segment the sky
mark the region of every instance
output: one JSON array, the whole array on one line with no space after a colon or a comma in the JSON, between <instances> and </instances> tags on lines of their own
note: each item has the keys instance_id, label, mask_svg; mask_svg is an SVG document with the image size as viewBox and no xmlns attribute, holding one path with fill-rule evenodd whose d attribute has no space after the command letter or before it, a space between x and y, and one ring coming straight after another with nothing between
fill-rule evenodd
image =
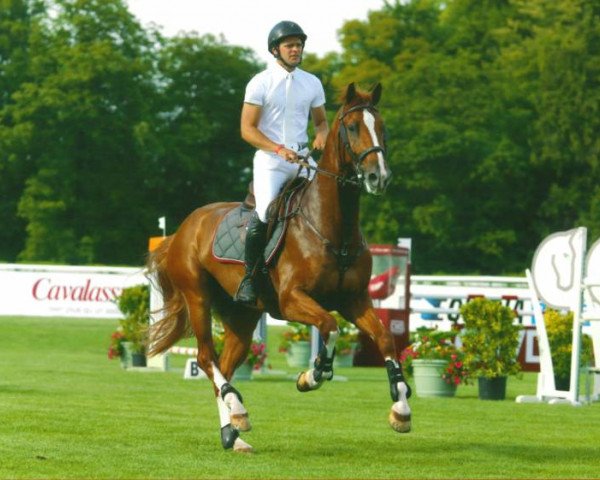
<instances>
[{"instance_id":1,"label":"sky","mask_svg":"<svg viewBox=\"0 0 600 480\"><path fill-rule=\"evenodd\" d=\"M218 36L222 34L229 44L252 48L261 60L267 62L272 59L266 48L268 34L272 27L281 20L292 20L299 24L308 36L305 52L321 56L330 51L342 51L337 38L337 32L345 21L354 19L366 20L369 11L382 9L385 0L301 0L297 1L253 0L126 0L130 11L145 27L152 23L160 27L163 34L167 36L173 36L181 32L194 31L201 35L211 33Z\"/></svg>"}]
</instances>

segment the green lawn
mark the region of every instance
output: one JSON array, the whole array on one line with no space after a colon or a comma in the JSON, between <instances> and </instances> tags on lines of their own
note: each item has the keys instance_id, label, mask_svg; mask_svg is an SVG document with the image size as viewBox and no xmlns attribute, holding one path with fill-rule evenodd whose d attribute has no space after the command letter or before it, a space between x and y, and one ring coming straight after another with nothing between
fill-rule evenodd
<instances>
[{"instance_id":1,"label":"green lawn","mask_svg":"<svg viewBox=\"0 0 600 480\"><path fill-rule=\"evenodd\" d=\"M566 405L515 404L515 395L535 393L536 375L527 374L521 379L509 378L507 401L494 402L478 400L476 386L460 386L456 398L410 399L413 412L413 432L403 435L391 431L386 418L391 403L384 368L356 368L337 371L348 380L330 382L318 391L302 394L296 391L292 374L276 347L277 331L271 328L270 357L274 370L287 370L288 375L265 375L237 385L243 395L253 423L253 430L242 437L257 450L252 456L221 450L217 410L210 385L205 381L183 381L182 374L183 358L173 362L176 369L167 373L123 371L117 360L109 361L106 356L109 335L117 322L104 320L20 318L1 317L0 328L0 478L424 478L600 478L600 403L577 408Z\"/></svg>"}]
</instances>

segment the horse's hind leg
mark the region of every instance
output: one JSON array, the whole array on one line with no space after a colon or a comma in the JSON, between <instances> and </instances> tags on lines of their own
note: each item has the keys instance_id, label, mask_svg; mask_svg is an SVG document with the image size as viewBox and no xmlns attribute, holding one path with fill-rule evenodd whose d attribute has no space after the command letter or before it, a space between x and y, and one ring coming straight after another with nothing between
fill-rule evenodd
<instances>
[{"instance_id":1,"label":"horse's hind leg","mask_svg":"<svg viewBox=\"0 0 600 480\"><path fill-rule=\"evenodd\" d=\"M245 361L252 342L252 338L257 322L260 317L260 312L256 311L231 303L228 307L220 309L219 313L225 332L224 347L219 359L219 367L225 378L230 382L236 369ZM229 410L232 427L240 431L247 431L251 429L247 412L243 405L241 395L229 384L229 388L233 392L224 396L225 403Z\"/></svg>"},{"instance_id":2,"label":"horse's hind leg","mask_svg":"<svg viewBox=\"0 0 600 480\"><path fill-rule=\"evenodd\" d=\"M221 423L221 440L224 448L232 448L239 452L251 452L253 448L239 437L239 431L249 431L251 427L241 393L230 383L236 368L244 362L251 344L253 332L261 313L237 305L230 301L219 305L219 316L225 331L224 347L219 359L218 365L213 362L211 366L215 388Z\"/></svg>"},{"instance_id":3,"label":"horse's hind leg","mask_svg":"<svg viewBox=\"0 0 600 480\"><path fill-rule=\"evenodd\" d=\"M179 284L185 298L189 317L189 321L197 340L198 350L197 359L199 365L213 383L219 413L221 429L221 441L224 448L228 449L232 448L236 451L251 451L251 447L239 437L239 430L231 425L230 412L230 405L235 404L239 394L228 382L231 376L227 377L219 370L217 357L215 351L212 336L211 295L208 278L201 270L194 275L189 275L184 278L179 278Z\"/></svg>"}]
</instances>

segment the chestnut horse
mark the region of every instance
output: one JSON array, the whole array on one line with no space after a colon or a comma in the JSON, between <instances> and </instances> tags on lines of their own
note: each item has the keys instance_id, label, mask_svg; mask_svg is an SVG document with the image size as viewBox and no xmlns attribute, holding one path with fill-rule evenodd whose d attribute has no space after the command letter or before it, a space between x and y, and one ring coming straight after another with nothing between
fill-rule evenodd
<instances>
[{"instance_id":1,"label":"chestnut horse","mask_svg":"<svg viewBox=\"0 0 600 480\"><path fill-rule=\"evenodd\" d=\"M240 438L240 432L250 430L250 425L241 394L230 383L235 370L246 358L256 324L265 308L275 317L317 327L324 343L311 369L299 374L296 387L302 392L315 390L334 375L332 366L338 332L335 318L330 312L336 310L375 341L385 360L393 403L389 416L390 426L399 433L410 431L411 414L407 399L411 393L397 358L392 336L377 317L368 293L372 259L359 226L359 199L362 188L375 196L383 193L392 175L385 160L384 125L375 107L381 96L381 84L369 92L358 91L351 83L343 94L344 102L332 125L316 174L306 186L288 223L283 246L276 263L267 267L277 308L271 309L263 293L256 307L241 306L232 300L244 273L243 265L219 263L212 254L212 243L216 228L223 217L240 203L215 203L199 208L189 215L175 234L169 237L149 257L148 266L164 296L163 318L152 325L150 333L150 354L163 353L191 329L197 340L199 365L213 383L220 417L222 446L237 451L251 451L252 447ZM215 353L211 331L211 313L217 314L223 321L225 332L224 348L219 358Z\"/></svg>"}]
</instances>

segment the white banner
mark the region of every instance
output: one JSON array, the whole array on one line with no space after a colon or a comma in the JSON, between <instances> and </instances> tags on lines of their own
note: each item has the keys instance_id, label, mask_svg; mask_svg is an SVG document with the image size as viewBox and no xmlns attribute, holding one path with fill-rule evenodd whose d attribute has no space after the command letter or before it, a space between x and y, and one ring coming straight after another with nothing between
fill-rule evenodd
<instances>
[{"instance_id":1,"label":"white banner","mask_svg":"<svg viewBox=\"0 0 600 480\"><path fill-rule=\"evenodd\" d=\"M141 268L94 267L0 264L0 315L49 316L112 318L120 318L122 315L117 306L115 301L123 289L135 285L148 283Z\"/></svg>"}]
</instances>

